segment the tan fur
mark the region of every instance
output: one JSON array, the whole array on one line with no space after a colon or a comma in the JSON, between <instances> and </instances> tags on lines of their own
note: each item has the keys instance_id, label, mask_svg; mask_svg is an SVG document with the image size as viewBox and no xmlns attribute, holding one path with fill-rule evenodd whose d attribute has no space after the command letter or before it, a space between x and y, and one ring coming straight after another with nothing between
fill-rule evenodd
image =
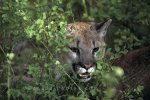
<instances>
[{"instance_id":1,"label":"tan fur","mask_svg":"<svg viewBox=\"0 0 150 100\"><path fill-rule=\"evenodd\" d=\"M67 30L69 33L69 37L70 35L71 39L73 39L74 46L76 43L74 43L78 41L77 40L83 41L86 46L87 46L91 45L91 41L98 41L95 43L97 44L97 42L100 42L103 44L104 40L103 42L103 39L100 39L96 31L95 27L93 27L93 25L86 22L77 22L69 24L68 25Z\"/></svg>"},{"instance_id":2,"label":"tan fur","mask_svg":"<svg viewBox=\"0 0 150 100\"><path fill-rule=\"evenodd\" d=\"M74 22L76 23L72 23L68 25L67 30L70 32L68 33L72 33L70 34L77 37L81 37L79 38L87 40L92 39L97 39L98 40L96 32L96 30L91 24L84 22Z\"/></svg>"}]
</instances>

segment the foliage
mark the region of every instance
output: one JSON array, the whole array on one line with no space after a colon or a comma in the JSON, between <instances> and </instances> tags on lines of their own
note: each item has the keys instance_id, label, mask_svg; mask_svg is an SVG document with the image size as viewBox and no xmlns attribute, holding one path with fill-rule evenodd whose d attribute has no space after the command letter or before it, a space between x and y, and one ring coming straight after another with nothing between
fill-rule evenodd
<instances>
[{"instance_id":1,"label":"foliage","mask_svg":"<svg viewBox=\"0 0 150 100\"><path fill-rule=\"evenodd\" d=\"M149 20L150 16L148 12L150 6L147 5L150 3L149 1L136 0L138 1L112 0L88 0L90 1L82 0L42 0L14 0L16 1L8 0L10 1L0 0L0 7L1 5L0 12L1 16L0 17L1 22L0 23L0 56L1 54L0 63L0 73L1 77L0 88L0 99L23 99L27 100L36 99L55 99L82 100L86 100L87 98L100 100L99 99L107 100L115 97L115 92L117 92L117 87L123 75L123 70L117 67L113 67L108 61L99 61L97 69L93 76L93 80L88 83L81 83L76 80L72 77L67 74L64 69L65 65L61 64L58 58L59 54L63 53L67 51L65 47L69 41L66 41L66 33L65 28L68 22L81 21L79 20L98 21L103 21L106 19L113 18L113 24L108 35L108 50L107 54L111 54L110 60L114 59L126 53L130 50L150 44L149 39L150 39L148 34L149 30ZM26 51L28 54L29 50L26 50L23 56L13 54L13 48L19 43L24 40L27 40L33 43L37 50L33 50L27 57ZM139 95L142 89L139 85L137 88L125 92L123 96L127 98L134 98L132 93ZM19 81L15 81L15 68L13 68L14 62L15 60L21 68L21 76L19 77ZM53 67L51 67L55 65L59 67L59 71L63 77L59 80L55 80L55 75ZM22 79L24 73L25 73L32 77L32 82L27 82ZM25 64L29 64L28 69L24 69ZM144 30L142 32L139 30Z\"/></svg>"}]
</instances>

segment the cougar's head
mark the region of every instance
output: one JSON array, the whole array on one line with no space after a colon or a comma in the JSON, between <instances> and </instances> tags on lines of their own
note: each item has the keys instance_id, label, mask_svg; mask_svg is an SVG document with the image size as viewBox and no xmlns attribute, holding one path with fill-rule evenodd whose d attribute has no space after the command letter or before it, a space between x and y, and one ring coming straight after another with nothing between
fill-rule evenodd
<instances>
[{"instance_id":1,"label":"cougar's head","mask_svg":"<svg viewBox=\"0 0 150 100\"><path fill-rule=\"evenodd\" d=\"M100 54L100 58L102 58L104 54L105 48L105 38L108 26L109 26L112 20L111 19L103 23L94 23L78 22L72 23L67 25L68 36L72 41L70 42L69 49L69 58L71 61L72 69L74 74L80 81L85 82L89 81L91 78L92 73L96 70L96 66L97 66L96 62L98 59L97 55L98 53Z\"/></svg>"}]
</instances>

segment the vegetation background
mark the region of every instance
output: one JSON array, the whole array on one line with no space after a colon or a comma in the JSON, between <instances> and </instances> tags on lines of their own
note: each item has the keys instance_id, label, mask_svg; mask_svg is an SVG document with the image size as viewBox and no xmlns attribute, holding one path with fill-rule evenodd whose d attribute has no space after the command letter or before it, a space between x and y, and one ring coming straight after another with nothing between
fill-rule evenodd
<instances>
[{"instance_id":1,"label":"vegetation background","mask_svg":"<svg viewBox=\"0 0 150 100\"><path fill-rule=\"evenodd\" d=\"M150 15L149 11L150 7L150 1L148 0L79 0L0 0L0 69L0 100L23 100L54 100L58 99L79 100L87 100L87 98L95 100L106 100L117 99L115 93L123 74L122 69L116 67L112 67L111 61L115 59L126 53L131 50L142 47L150 45ZM98 62L98 68L94 75L94 77L92 81L88 83L81 83L75 80L66 73L63 69L64 65L59 62L57 55L63 52L67 52L65 46L68 42L65 38L66 30L65 32L65 27L68 23L78 21L92 21L101 22L111 18L113 20L107 36L107 50L106 55L110 55L106 59ZM141 94L142 86L138 86L136 87L130 88L125 91L122 91L121 98L125 98L129 100L133 100L141 99ZM53 65L60 67L60 72L64 76L59 80L55 80L53 70ZM14 52L14 48L20 43L24 44L23 48L17 48L17 53ZM28 40L32 44L30 45L26 44ZM34 46L34 50L30 48ZM29 77L32 77L32 81L31 81Z\"/></svg>"}]
</instances>

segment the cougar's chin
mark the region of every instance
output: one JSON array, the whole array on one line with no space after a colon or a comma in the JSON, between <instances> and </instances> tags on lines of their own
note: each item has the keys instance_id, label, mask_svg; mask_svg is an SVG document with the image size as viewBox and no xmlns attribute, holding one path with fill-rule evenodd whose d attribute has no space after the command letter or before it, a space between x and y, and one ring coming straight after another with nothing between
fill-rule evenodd
<instances>
[{"instance_id":1,"label":"cougar's chin","mask_svg":"<svg viewBox=\"0 0 150 100\"><path fill-rule=\"evenodd\" d=\"M88 73L80 73L76 75L78 80L82 82L86 82L90 80L91 79L91 75Z\"/></svg>"}]
</instances>

